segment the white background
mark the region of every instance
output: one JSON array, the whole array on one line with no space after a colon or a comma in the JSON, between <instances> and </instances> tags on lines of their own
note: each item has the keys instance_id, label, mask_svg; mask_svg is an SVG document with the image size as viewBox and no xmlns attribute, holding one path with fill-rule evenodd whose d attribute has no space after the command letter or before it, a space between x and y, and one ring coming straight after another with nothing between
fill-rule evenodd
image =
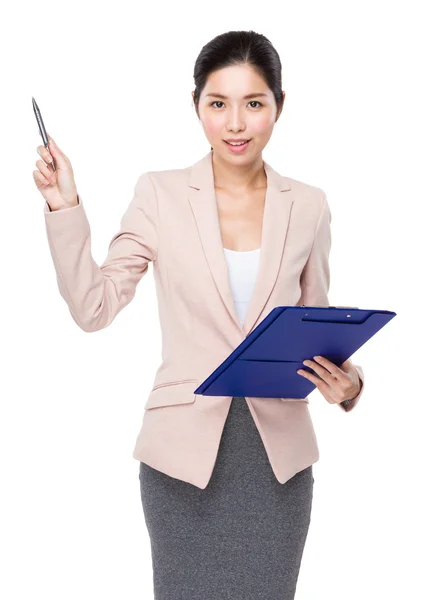
<instances>
[{"instance_id":1,"label":"white background","mask_svg":"<svg viewBox=\"0 0 430 600\"><path fill-rule=\"evenodd\" d=\"M209 146L192 105L193 65L203 45L220 33L235 29L254 30L267 36L279 52L283 66L284 111L262 156L280 173L325 189L332 214L332 235L330 303L396 311L397 316L351 358L365 370L367 389L351 414L329 404L316 389L310 396L310 408L320 447L320 460L314 466L315 485L312 518L297 588L296 600L424 599L430 596L427 570L429 525L428 462L429 392L428 385L429 165L428 23L425 2L233 2L159 4L139 2L16 2L1 11L1 84L1 273L2 357L0 438L1 482L1 560L0 597L7 599L136 599L153 597L150 546L141 504L137 461L131 457L143 414L143 406L161 358L160 333L152 267L139 285L134 301L105 329L90 335L77 328L58 290L44 227L43 200L32 179L40 140L30 98L35 96L48 131L70 159L91 226L93 257L101 265L140 173L189 166L209 151Z\"/></svg>"}]
</instances>

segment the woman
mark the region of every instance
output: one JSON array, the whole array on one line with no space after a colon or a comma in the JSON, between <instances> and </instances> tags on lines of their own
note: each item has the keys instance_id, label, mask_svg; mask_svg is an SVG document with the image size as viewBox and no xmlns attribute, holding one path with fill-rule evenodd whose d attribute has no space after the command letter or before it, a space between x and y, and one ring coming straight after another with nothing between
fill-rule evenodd
<instances>
[{"instance_id":1,"label":"woman","mask_svg":"<svg viewBox=\"0 0 430 600\"><path fill-rule=\"evenodd\" d=\"M233 31L218 36L203 48L195 64L193 102L212 151L189 168L142 174L136 186L134 196L109 247L109 253L101 268L92 260L90 230L81 199L76 190L70 161L49 136L50 153L42 146L33 179L46 201L45 220L59 288L77 324L87 332L105 328L134 296L136 286L153 261L163 340L163 358L148 399L133 457L138 458L142 505L151 542L155 600L293 600L310 520L314 480L312 467L319 455L306 399L280 398L216 397L196 395L194 390L276 305L328 305L330 230L330 211L323 190L281 175L263 160L262 154L282 110L285 95L281 88L281 65L278 54L267 38L254 32ZM363 392L363 370L349 361L338 367L323 357L311 357L305 363L315 371L297 370L314 383L328 402L350 412ZM49 167L51 153L57 163L56 173Z\"/></svg>"}]
</instances>

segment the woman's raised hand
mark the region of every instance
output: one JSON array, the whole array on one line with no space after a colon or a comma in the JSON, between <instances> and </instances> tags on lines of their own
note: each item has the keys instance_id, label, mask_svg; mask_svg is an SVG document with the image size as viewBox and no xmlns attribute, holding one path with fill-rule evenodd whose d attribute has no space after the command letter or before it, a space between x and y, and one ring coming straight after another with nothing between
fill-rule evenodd
<instances>
[{"instance_id":1,"label":"woman's raised hand","mask_svg":"<svg viewBox=\"0 0 430 600\"><path fill-rule=\"evenodd\" d=\"M43 145L38 146L37 151L43 160L37 160L36 163L38 170L33 171L33 177L38 189L48 204L52 211L63 209L78 205L78 195L71 163L67 156L61 151L52 138L48 134L49 150ZM52 156L55 160L56 170L52 168Z\"/></svg>"}]
</instances>

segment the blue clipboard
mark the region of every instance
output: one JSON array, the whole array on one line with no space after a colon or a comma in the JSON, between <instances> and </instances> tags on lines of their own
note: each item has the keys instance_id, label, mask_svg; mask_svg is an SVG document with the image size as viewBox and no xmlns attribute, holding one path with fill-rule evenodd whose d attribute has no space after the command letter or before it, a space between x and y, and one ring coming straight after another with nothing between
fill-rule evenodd
<instances>
[{"instance_id":1,"label":"blue clipboard","mask_svg":"<svg viewBox=\"0 0 430 600\"><path fill-rule=\"evenodd\" d=\"M316 374L312 369L303 365L303 360L310 359L317 355L324 356L339 367L344 362L390 321L397 313L386 310L369 310L349 307L277 306L266 317L228 357L194 390L195 394L218 396L239 396L293 398L304 398L316 388L315 384L297 373L297 369L304 369L311 373Z\"/></svg>"}]
</instances>

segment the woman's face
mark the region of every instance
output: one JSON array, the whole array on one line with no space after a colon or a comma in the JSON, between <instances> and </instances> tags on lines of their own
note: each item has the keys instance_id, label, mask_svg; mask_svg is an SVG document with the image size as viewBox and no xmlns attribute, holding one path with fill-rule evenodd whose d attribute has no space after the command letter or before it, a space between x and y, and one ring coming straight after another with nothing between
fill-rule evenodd
<instances>
[{"instance_id":1,"label":"woman's face","mask_svg":"<svg viewBox=\"0 0 430 600\"><path fill-rule=\"evenodd\" d=\"M239 163L246 163L253 162L262 151L270 139L274 125L281 111L277 115L277 106L273 93L258 73L248 65L236 65L218 70L210 75L199 99L198 110L200 120L207 138L214 151L230 162ZM225 142L229 139L241 139L250 140L243 148L230 146Z\"/></svg>"}]
</instances>

